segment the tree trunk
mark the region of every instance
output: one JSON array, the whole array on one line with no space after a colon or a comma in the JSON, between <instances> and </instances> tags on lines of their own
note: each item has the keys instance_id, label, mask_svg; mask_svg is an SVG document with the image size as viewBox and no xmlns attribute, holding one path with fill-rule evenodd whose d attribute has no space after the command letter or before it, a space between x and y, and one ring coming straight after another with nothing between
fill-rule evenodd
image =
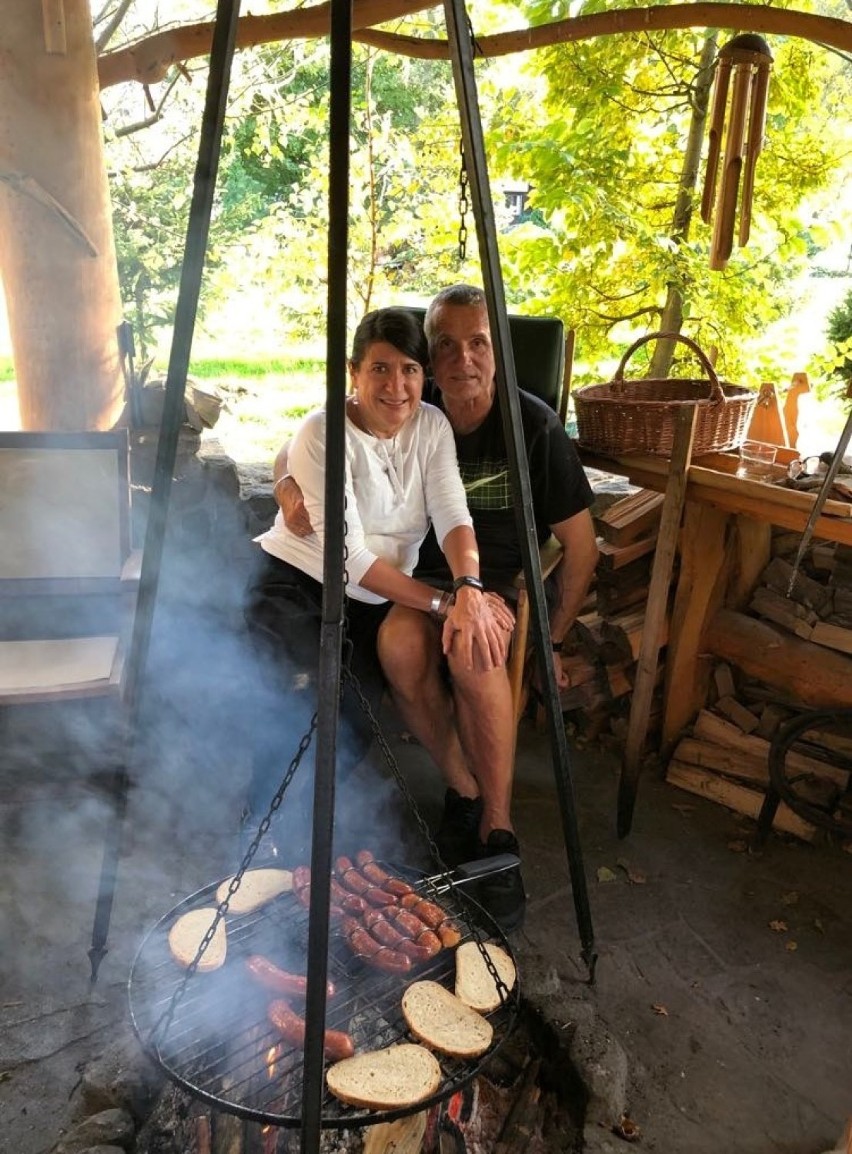
<instances>
[{"instance_id":1,"label":"tree trunk","mask_svg":"<svg viewBox=\"0 0 852 1154\"><path fill-rule=\"evenodd\" d=\"M703 46L692 96L692 113L672 225L672 239L679 245L685 243L688 238L694 208L699 169L717 42L715 33L707 36ZM680 333L683 319L683 293L679 283L669 282L667 296L660 322L660 331ZM670 370L675 345L674 341L656 341L653 347L653 353L648 373L649 378L666 378Z\"/></svg>"},{"instance_id":2,"label":"tree trunk","mask_svg":"<svg viewBox=\"0 0 852 1154\"><path fill-rule=\"evenodd\" d=\"M122 316L103 142L91 13L86 0L4 0L0 36L0 264L9 317L22 428L34 430L76 430L109 428L117 422L123 409L123 384L116 332Z\"/></svg>"}]
</instances>

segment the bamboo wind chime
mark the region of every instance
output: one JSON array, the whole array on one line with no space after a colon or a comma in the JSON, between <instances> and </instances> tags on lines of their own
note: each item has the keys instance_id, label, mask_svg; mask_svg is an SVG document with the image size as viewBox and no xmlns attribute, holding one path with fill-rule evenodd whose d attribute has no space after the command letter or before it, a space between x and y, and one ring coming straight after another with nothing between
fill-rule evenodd
<instances>
[{"instance_id":1,"label":"bamboo wind chime","mask_svg":"<svg viewBox=\"0 0 852 1154\"><path fill-rule=\"evenodd\" d=\"M718 54L709 136L709 145L700 216L709 225L716 209L710 252L710 268L722 270L731 256L738 197L742 188L738 236L739 247L745 246L749 238L756 163L763 143L768 87L773 58L765 41L754 33L734 37ZM725 148L720 180L717 181L723 137ZM730 113L725 127L729 89L731 93Z\"/></svg>"}]
</instances>

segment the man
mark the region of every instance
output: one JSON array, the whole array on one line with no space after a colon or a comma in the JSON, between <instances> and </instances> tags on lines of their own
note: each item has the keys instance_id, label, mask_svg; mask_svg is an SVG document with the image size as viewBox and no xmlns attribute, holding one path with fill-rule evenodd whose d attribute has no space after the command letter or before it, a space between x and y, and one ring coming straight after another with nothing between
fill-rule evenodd
<instances>
[{"instance_id":1,"label":"man","mask_svg":"<svg viewBox=\"0 0 852 1154\"><path fill-rule=\"evenodd\" d=\"M519 850L510 817L514 744L511 693L504 666L484 671L465 668L449 654L449 682L445 676L440 630L426 615L397 606L384 622L379 637L379 657L402 721L440 766L447 786L444 815L435 840L448 863ZM430 399L441 407L451 423L480 554L480 572L487 588L506 591L523 564L511 496L508 459L495 383L495 364L484 291L473 286L456 285L439 292L426 311L425 326L436 390ZM563 546L563 558L550 580L550 627L555 675L560 686L567 685L558 650L586 595L598 554L590 512L592 493L574 448L555 413L543 402L523 391L520 396L537 531L540 543L552 532ZM525 897L519 869L496 874L480 883L478 899L506 931L517 928L523 920ZM284 458L278 457L275 473L278 496L291 530L311 532L304 510L290 482L283 483ZM432 534L422 544L416 575L433 583L451 580Z\"/></svg>"}]
</instances>

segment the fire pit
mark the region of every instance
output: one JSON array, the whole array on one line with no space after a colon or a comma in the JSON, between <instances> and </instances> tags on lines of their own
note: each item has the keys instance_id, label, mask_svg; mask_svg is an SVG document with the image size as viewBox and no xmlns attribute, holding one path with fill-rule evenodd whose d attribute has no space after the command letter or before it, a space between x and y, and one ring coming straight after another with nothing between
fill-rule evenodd
<instances>
[{"instance_id":1,"label":"fire pit","mask_svg":"<svg viewBox=\"0 0 852 1154\"><path fill-rule=\"evenodd\" d=\"M286 1044L266 1018L271 996L251 980L245 960L261 953L292 972L304 972L307 953L308 915L293 893L283 894L259 910L246 915L227 915L227 961L218 971L185 973L176 965L168 947L168 931L181 914L217 905L215 894L221 880L204 887L166 913L145 937L132 967L129 985L131 1017L141 1043L172 1081L219 1110L276 1127L300 1127L302 1118L302 1050ZM350 1034L358 1054L410 1040L400 1006L403 992L412 980L431 979L453 990L455 974L455 950L445 949L404 976L380 972L352 954L341 935L332 933L328 971L336 992L327 1002L326 1027ZM405 1116L440 1102L471 1081L502 1045L514 1026L521 1000L518 981L500 1007L488 1016L494 1030L494 1042L482 1057L469 1061L438 1054L443 1079L432 1096L406 1108L379 1111L346 1105L324 1091L322 1128L360 1127ZM437 898L460 929L462 941L496 940L511 957L511 949L496 924L470 897L449 886ZM405 876L428 900L435 900L437 890L430 880L406 871Z\"/></svg>"}]
</instances>

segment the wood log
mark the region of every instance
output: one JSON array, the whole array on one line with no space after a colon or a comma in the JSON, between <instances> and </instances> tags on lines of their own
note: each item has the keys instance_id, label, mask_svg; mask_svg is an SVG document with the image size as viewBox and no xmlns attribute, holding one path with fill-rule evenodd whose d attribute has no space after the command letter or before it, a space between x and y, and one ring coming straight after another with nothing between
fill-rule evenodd
<instances>
[{"instance_id":1,"label":"wood log","mask_svg":"<svg viewBox=\"0 0 852 1154\"><path fill-rule=\"evenodd\" d=\"M758 726L759 718L738 701L734 696L726 696L718 699L715 708L733 723L741 732L748 734L754 731Z\"/></svg>"},{"instance_id":2,"label":"wood log","mask_svg":"<svg viewBox=\"0 0 852 1154\"><path fill-rule=\"evenodd\" d=\"M852 658L791 635L767 623L724 608L714 616L705 632L704 643L707 650L715 656L728 661L747 674L783 691L802 704L815 708L852 707Z\"/></svg>"},{"instance_id":3,"label":"wood log","mask_svg":"<svg viewBox=\"0 0 852 1154\"><path fill-rule=\"evenodd\" d=\"M732 672L730 667L727 663L721 662L716 664L713 671L713 677L718 698L733 697L736 693L736 688Z\"/></svg>"},{"instance_id":4,"label":"wood log","mask_svg":"<svg viewBox=\"0 0 852 1154\"><path fill-rule=\"evenodd\" d=\"M762 586L755 590L749 606L750 611L778 625L797 636L806 639L811 638L813 625L818 619L816 613L782 595L768 586Z\"/></svg>"},{"instance_id":5,"label":"wood log","mask_svg":"<svg viewBox=\"0 0 852 1154\"><path fill-rule=\"evenodd\" d=\"M759 815L764 799L762 793L746 786L723 778L711 772L672 761L667 770L666 779L669 783L696 795L717 803L756 820ZM815 827L801 818L782 802L778 807L773 822L773 828L778 831L792 834L806 841L811 841L816 833Z\"/></svg>"},{"instance_id":6,"label":"wood log","mask_svg":"<svg viewBox=\"0 0 852 1154\"><path fill-rule=\"evenodd\" d=\"M647 600L648 586L647 580L643 583L638 583L622 589L616 585L610 586L600 582L597 591L597 607L600 613L606 617L617 614L644 604Z\"/></svg>"},{"instance_id":7,"label":"wood log","mask_svg":"<svg viewBox=\"0 0 852 1154\"><path fill-rule=\"evenodd\" d=\"M657 539L656 534L634 541L624 546L611 545L605 541L599 543L599 556L598 567L599 571L604 571L621 568L640 557L650 554L655 550Z\"/></svg>"},{"instance_id":8,"label":"wood log","mask_svg":"<svg viewBox=\"0 0 852 1154\"><path fill-rule=\"evenodd\" d=\"M738 780L758 785L765 788L769 783L769 773L766 758L755 757L746 754L734 748L720 745L694 737L682 738L675 748L672 761L713 771Z\"/></svg>"},{"instance_id":9,"label":"wood log","mask_svg":"<svg viewBox=\"0 0 852 1154\"><path fill-rule=\"evenodd\" d=\"M820 616L829 611L829 606L832 600L831 590L810 577L799 569L790 595L791 599L813 610ZM762 573L762 582L786 597L794 571L791 563L781 557L775 557Z\"/></svg>"},{"instance_id":10,"label":"wood log","mask_svg":"<svg viewBox=\"0 0 852 1154\"><path fill-rule=\"evenodd\" d=\"M594 518L596 528L607 543L621 547L649 534L659 523L663 499L663 495L652 490L640 489L639 491L616 502L599 516Z\"/></svg>"},{"instance_id":11,"label":"wood log","mask_svg":"<svg viewBox=\"0 0 852 1154\"><path fill-rule=\"evenodd\" d=\"M735 750L747 757L760 760L768 767L770 742L754 734L745 734L735 725L707 710L701 710L694 726L694 737ZM849 785L850 772L824 761L789 750L786 755L785 766L788 775L811 775L828 780L843 789Z\"/></svg>"},{"instance_id":12,"label":"wood log","mask_svg":"<svg viewBox=\"0 0 852 1154\"><path fill-rule=\"evenodd\" d=\"M817 622L813 627L810 634L810 638L814 643L840 652L852 654L852 630L824 622Z\"/></svg>"},{"instance_id":13,"label":"wood log","mask_svg":"<svg viewBox=\"0 0 852 1154\"><path fill-rule=\"evenodd\" d=\"M377 1124L367 1128L363 1148L364 1154L417 1154L421 1151L427 1123L428 1111L421 1112L390 1122Z\"/></svg>"},{"instance_id":14,"label":"wood log","mask_svg":"<svg viewBox=\"0 0 852 1154\"><path fill-rule=\"evenodd\" d=\"M643 634L646 627L646 613L644 609L631 611L603 620L601 631L602 640L601 655L608 664L616 664L623 661L637 661L641 646ZM666 615L660 621L658 634L653 640L659 648L665 645L668 639L669 621Z\"/></svg>"}]
</instances>

